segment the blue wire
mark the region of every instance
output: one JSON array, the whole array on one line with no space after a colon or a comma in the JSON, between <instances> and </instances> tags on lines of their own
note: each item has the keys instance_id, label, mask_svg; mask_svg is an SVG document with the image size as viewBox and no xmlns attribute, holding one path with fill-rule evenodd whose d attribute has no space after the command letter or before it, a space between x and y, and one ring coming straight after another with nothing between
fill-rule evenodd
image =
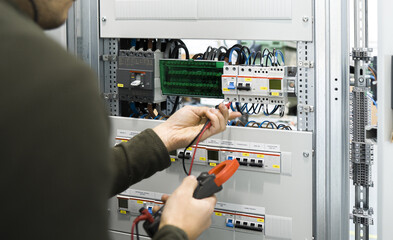
<instances>
[{"instance_id":1,"label":"blue wire","mask_svg":"<svg viewBox=\"0 0 393 240\"><path fill-rule=\"evenodd\" d=\"M233 104L232 102L230 106L232 111L235 112L236 112L236 111L233 106L232 104Z\"/></svg>"},{"instance_id":2,"label":"blue wire","mask_svg":"<svg viewBox=\"0 0 393 240\"><path fill-rule=\"evenodd\" d=\"M272 122L271 122L268 124L272 126L272 129L274 129L274 126Z\"/></svg>"},{"instance_id":3,"label":"blue wire","mask_svg":"<svg viewBox=\"0 0 393 240\"><path fill-rule=\"evenodd\" d=\"M377 104L377 103L371 96L367 95L372 101L376 107L378 107Z\"/></svg>"},{"instance_id":4,"label":"blue wire","mask_svg":"<svg viewBox=\"0 0 393 240\"><path fill-rule=\"evenodd\" d=\"M284 56L281 50L277 50L276 53L276 58L278 58L278 52L281 56L282 60L282 65L286 65L285 64Z\"/></svg>"},{"instance_id":5,"label":"blue wire","mask_svg":"<svg viewBox=\"0 0 393 240\"><path fill-rule=\"evenodd\" d=\"M149 114L145 114L140 117L140 118L144 118Z\"/></svg>"},{"instance_id":6,"label":"blue wire","mask_svg":"<svg viewBox=\"0 0 393 240\"><path fill-rule=\"evenodd\" d=\"M248 121L245 126L247 127L250 123L255 123L257 121Z\"/></svg>"},{"instance_id":7,"label":"blue wire","mask_svg":"<svg viewBox=\"0 0 393 240\"><path fill-rule=\"evenodd\" d=\"M131 113L129 117L131 118L135 113L132 113L132 115Z\"/></svg>"},{"instance_id":8,"label":"blue wire","mask_svg":"<svg viewBox=\"0 0 393 240\"><path fill-rule=\"evenodd\" d=\"M160 116L161 115L157 115L154 119L155 120L159 118Z\"/></svg>"},{"instance_id":9,"label":"blue wire","mask_svg":"<svg viewBox=\"0 0 393 240\"><path fill-rule=\"evenodd\" d=\"M136 114L138 114L139 111L137 110L134 102L131 102L130 105L131 110Z\"/></svg>"},{"instance_id":10,"label":"blue wire","mask_svg":"<svg viewBox=\"0 0 393 240\"><path fill-rule=\"evenodd\" d=\"M247 103L245 104L241 107L241 112L243 115L243 112L245 109L247 113L248 111L248 104Z\"/></svg>"},{"instance_id":11,"label":"blue wire","mask_svg":"<svg viewBox=\"0 0 393 240\"><path fill-rule=\"evenodd\" d=\"M265 120L267 121L263 121L258 127L259 128L261 128L264 123L268 122L270 121Z\"/></svg>"},{"instance_id":12,"label":"blue wire","mask_svg":"<svg viewBox=\"0 0 393 240\"><path fill-rule=\"evenodd\" d=\"M131 47L135 47L136 45L136 39L131 39Z\"/></svg>"},{"instance_id":13,"label":"blue wire","mask_svg":"<svg viewBox=\"0 0 393 240\"><path fill-rule=\"evenodd\" d=\"M236 47L232 49L229 55L228 63L232 63L232 55L234 50L240 50L240 48Z\"/></svg>"},{"instance_id":14,"label":"blue wire","mask_svg":"<svg viewBox=\"0 0 393 240\"><path fill-rule=\"evenodd\" d=\"M252 115L252 113L250 113L250 110L253 108L254 104L250 107L251 108L247 110L247 114L250 115ZM254 110L255 112L255 109Z\"/></svg>"},{"instance_id":15,"label":"blue wire","mask_svg":"<svg viewBox=\"0 0 393 240\"><path fill-rule=\"evenodd\" d=\"M232 63L232 55L234 50L242 50L240 48L236 47L232 49L229 55L228 63ZM247 57L246 53L243 51L239 54L243 54L246 58ZM248 58L246 61L246 65L248 62Z\"/></svg>"},{"instance_id":16,"label":"blue wire","mask_svg":"<svg viewBox=\"0 0 393 240\"><path fill-rule=\"evenodd\" d=\"M256 52L252 52L249 56L247 60L248 63L249 60L251 56L251 59L254 59L255 53ZM254 63L253 65L255 65Z\"/></svg>"}]
</instances>

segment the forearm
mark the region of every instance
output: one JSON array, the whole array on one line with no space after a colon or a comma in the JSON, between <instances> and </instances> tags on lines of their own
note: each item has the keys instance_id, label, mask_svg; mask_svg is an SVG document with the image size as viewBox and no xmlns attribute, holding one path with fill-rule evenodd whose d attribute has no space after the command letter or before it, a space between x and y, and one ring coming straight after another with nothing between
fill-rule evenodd
<instances>
[{"instance_id":1,"label":"forearm","mask_svg":"<svg viewBox=\"0 0 393 240\"><path fill-rule=\"evenodd\" d=\"M164 144L154 131L150 129L147 129L130 140L129 142L120 144L113 148L113 157L112 164L113 162L114 180L111 195L114 195L127 189L131 185L151 176L158 171L160 171L170 166L170 160L168 152Z\"/></svg>"}]
</instances>

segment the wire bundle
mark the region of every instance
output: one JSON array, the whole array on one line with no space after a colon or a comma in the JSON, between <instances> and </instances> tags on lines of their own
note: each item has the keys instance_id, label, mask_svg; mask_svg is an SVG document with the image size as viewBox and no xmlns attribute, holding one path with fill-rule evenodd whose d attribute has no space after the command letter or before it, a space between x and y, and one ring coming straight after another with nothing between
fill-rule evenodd
<instances>
[{"instance_id":1,"label":"wire bundle","mask_svg":"<svg viewBox=\"0 0 393 240\"><path fill-rule=\"evenodd\" d=\"M257 115L261 113L262 112L265 116L269 116L275 114L278 110L279 112L280 117L284 116L285 106L283 105L275 105L272 111L269 112L269 104L250 104L250 108L248 108L248 103L241 105L241 103L237 102L236 102L234 107L232 103L230 106L232 111L237 111L243 114L244 115Z\"/></svg>"},{"instance_id":2,"label":"wire bundle","mask_svg":"<svg viewBox=\"0 0 393 240\"><path fill-rule=\"evenodd\" d=\"M191 59L198 60L213 60L224 61L230 64L241 65L256 65L257 60L259 59L259 63L262 67L269 66L269 61L271 66L276 66L285 65L285 61L283 52L281 50L275 49L272 51L266 48L262 51L253 51L246 46L240 44L236 44L229 48L222 46L218 48L214 48L209 46L204 53L199 53L194 55ZM237 56L234 63L232 58L235 52ZM281 63L279 60L281 56Z\"/></svg>"}]
</instances>

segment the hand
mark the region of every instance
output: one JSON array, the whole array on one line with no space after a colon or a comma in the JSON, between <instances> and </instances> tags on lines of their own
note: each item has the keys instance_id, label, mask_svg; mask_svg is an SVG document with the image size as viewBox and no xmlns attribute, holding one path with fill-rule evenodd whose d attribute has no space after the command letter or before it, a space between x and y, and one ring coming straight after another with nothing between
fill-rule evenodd
<instances>
[{"instance_id":1,"label":"hand","mask_svg":"<svg viewBox=\"0 0 393 240\"><path fill-rule=\"evenodd\" d=\"M163 196L163 200L167 200L162 214L159 229L166 225L172 225L184 230L190 240L194 240L211 225L211 216L213 213L216 202L216 197L214 196L202 199L197 199L193 198L193 193L198 184L195 176L189 176L184 179L182 183L173 193L170 197L166 196Z\"/></svg>"},{"instance_id":2,"label":"hand","mask_svg":"<svg viewBox=\"0 0 393 240\"><path fill-rule=\"evenodd\" d=\"M166 121L153 129L160 138L163 141L169 152L186 146L195 138L202 128L207 119L210 119L212 126L203 134L201 141L202 141L211 136L226 130L227 121L241 116L241 114L237 112L229 112L225 105L221 103L218 109L203 107L199 107L187 106L181 109L174 114Z\"/></svg>"}]
</instances>

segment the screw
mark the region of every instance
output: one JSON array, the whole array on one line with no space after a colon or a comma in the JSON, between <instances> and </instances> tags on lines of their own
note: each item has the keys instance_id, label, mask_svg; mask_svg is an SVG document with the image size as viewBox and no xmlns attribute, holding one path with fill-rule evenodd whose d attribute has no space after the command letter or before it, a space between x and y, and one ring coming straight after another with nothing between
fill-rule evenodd
<instances>
[{"instance_id":1,"label":"screw","mask_svg":"<svg viewBox=\"0 0 393 240\"><path fill-rule=\"evenodd\" d=\"M359 78L358 82L359 81L361 84L362 82L363 84L364 80L363 78Z\"/></svg>"},{"instance_id":2,"label":"screw","mask_svg":"<svg viewBox=\"0 0 393 240\"><path fill-rule=\"evenodd\" d=\"M303 152L303 156L307 158L309 157L309 153L307 152Z\"/></svg>"},{"instance_id":3,"label":"screw","mask_svg":"<svg viewBox=\"0 0 393 240\"><path fill-rule=\"evenodd\" d=\"M105 16L104 17L103 16L101 20L103 21L101 22L106 22L106 20L107 20Z\"/></svg>"},{"instance_id":4,"label":"screw","mask_svg":"<svg viewBox=\"0 0 393 240\"><path fill-rule=\"evenodd\" d=\"M303 22L308 22L309 21L309 17L307 16L305 16L302 18Z\"/></svg>"}]
</instances>

